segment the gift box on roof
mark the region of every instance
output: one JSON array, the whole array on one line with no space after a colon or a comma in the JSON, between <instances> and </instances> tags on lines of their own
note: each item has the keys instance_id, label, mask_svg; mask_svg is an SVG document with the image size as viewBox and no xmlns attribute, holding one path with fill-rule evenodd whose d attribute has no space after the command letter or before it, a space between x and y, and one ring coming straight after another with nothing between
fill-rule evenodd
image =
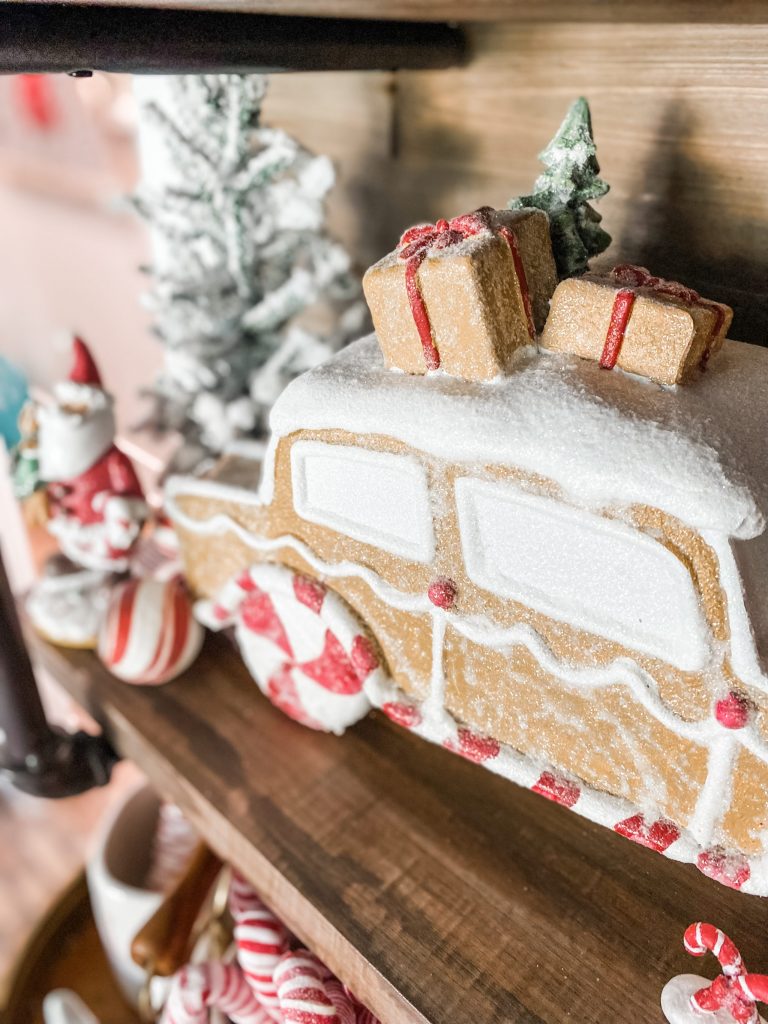
<instances>
[{"instance_id":1,"label":"gift box on roof","mask_svg":"<svg viewBox=\"0 0 768 1024\"><path fill-rule=\"evenodd\" d=\"M678 283L655 277L643 267L622 264L605 277L593 275L565 280L559 284L552 298L550 312L539 343L545 348L573 353L582 357L597 360L607 369L617 367L667 385L679 384L706 366L721 347L734 313L727 305L702 298L696 291Z\"/></svg>"},{"instance_id":2,"label":"gift box on roof","mask_svg":"<svg viewBox=\"0 0 768 1024\"><path fill-rule=\"evenodd\" d=\"M488 380L507 370L515 350L535 342L537 331L543 327L550 299L557 282L547 215L534 209L496 211L486 207L454 219L411 228L404 233L397 248L365 272L363 288L387 365L416 375L440 368L451 375L476 380Z\"/></svg>"}]
</instances>

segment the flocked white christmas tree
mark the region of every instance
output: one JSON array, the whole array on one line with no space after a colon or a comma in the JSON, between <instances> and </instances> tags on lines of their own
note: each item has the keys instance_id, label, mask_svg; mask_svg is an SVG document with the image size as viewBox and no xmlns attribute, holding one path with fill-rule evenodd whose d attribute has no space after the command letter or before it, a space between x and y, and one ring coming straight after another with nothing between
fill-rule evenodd
<instances>
[{"instance_id":1,"label":"flocked white christmas tree","mask_svg":"<svg viewBox=\"0 0 768 1024\"><path fill-rule=\"evenodd\" d=\"M346 250L326 233L324 200L334 181L333 167L326 157L313 155L283 131L260 125L261 106L267 84L265 76L206 75L135 79L139 103L142 178L133 201L149 225L152 240L151 289L146 298L164 353L164 368L154 387L156 403L151 422L156 429L180 429L186 440L179 462L189 465L206 453L219 452L234 438L265 433L268 408L294 375L321 361L356 334L363 325L364 309ZM315 318L301 316L311 306Z\"/></svg>"}]
</instances>

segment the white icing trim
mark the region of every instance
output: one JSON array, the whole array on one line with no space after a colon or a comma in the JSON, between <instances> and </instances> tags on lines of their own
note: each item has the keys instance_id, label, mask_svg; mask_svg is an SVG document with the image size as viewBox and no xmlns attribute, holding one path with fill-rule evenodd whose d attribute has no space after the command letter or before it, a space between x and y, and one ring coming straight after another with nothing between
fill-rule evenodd
<instances>
[{"instance_id":1,"label":"white icing trim","mask_svg":"<svg viewBox=\"0 0 768 1024\"><path fill-rule=\"evenodd\" d=\"M260 507L264 504L258 492L247 491L236 485L224 484L214 480L202 479L190 476L171 476L166 482L164 488L165 502L172 502L177 496L184 496L208 498L219 500L223 502L235 503L253 507ZM193 522L199 522L199 520L189 520ZM183 515L179 510L178 514ZM169 517L173 518L169 512Z\"/></svg>"},{"instance_id":2,"label":"white icing trim","mask_svg":"<svg viewBox=\"0 0 768 1024\"><path fill-rule=\"evenodd\" d=\"M723 736L723 729L713 718L690 722L675 715L661 700L655 680L631 658L618 658L606 666L581 668L556 657L540 634L529 625L518 623L510 627L499 627L482 617L467 618L450 613L440 613L449 625L474 642L498 649L523 645L545 670L563 683L582 689L592 689L625 684L640 704L662 724L683 738L705 745ZM290 535L269 539L257 537L226 515L219 513L207 520L196 520L180 510L169 492L166 499L167 514L183 528L200 535L211 536L231 531L251 549L264 553L275 552L285 548L295 551L318 573L329 578L355 577L367 583L375 595L391 607L411 612L428 612L434 616L436 610L426 595L405 593L394 588L369 568L349 562L328 563L319 558L305 543ZM758 758L768 763L768 746L752 724L732 734Z\"/></svg>"},{"instance_id":3,"label":"white icing trim","mask_svg":"<svg viewBox=\"0 0 768 1024\"><path fill-rule=\"evenodd\" d=\"M298 441L291 446L292 495L295 512L307 521L331 528L342 535L387 551L401 558L427 564L433 560L435 547L428 479L425 466L412 456L313 441Z\"/></svg>"},{"instance_id":4,"label":"white icing trim","mask_svg":"<svg viewBox=\"0 0 768 1024\"><path fill-rule=\"evenodd\" d=\"M593 689L624 684L643 708L675 735L708 748L708 775L701 789L686 842L676 841L666 854L677 859L695 862L696 856L709 844L730 793L734 752L740 745L768 764L768 746L753 723L728 734L713 716L700 721L687 721L674 714L661 700L654 678L629 657L615 659L609 666L580 668L558 658L537 631L522 622L502 629L483 617L466 618L434 608L426 594L407 594L390 585L370 569L347 561L331 564L322 560L306 544L289 534L269 539L258 537L235 522L231 517L220 512L205 520L196 520L182 512L174 498L184 492L184 480L174 484L167 494L166 507L170 518L189 531L206 537L231 532L252 549L265 554L288 548L298 553L319 575L329 578L355 577L368 583L375 595L391 607L412 612L428 612L432 618L433 656L430 696L425 706L434 724L429 735L420 733L438 743L455 736L456 725L443 706L442 638L447 624L474 642L498 649L514 646L525 646L545 671L564 684L580 689ZM531 760L509 747L504 754L486 766L526 786L533 771ZM755 885L763 886L768 896L768 853L749 862L760 881L751 878L742 889L756 893ZM590 819L610 826L618 820L611 811L610 819L596 806L583 811ZM591 796L582 806L592 807Z\"/></svg>"},{"instance_id":5,"label":"white icing trim","mask_svg":"<svg viewBox=\"0 0 768 1024\"><path fill-rule=\"evenodd\" d=\"M734 673L746 683L764 692L768 692L768 678L763 671L758 659L753 632L745 604L741 580L730 539L715 531L703 531L702 537L715 553L718 560L720 581L726 597L730 635L730 651L731 663Z\"/></svg>"},{"instance_id":6,"label":"white icing trim","mask_svg":"<svg viewBox=\"0 0 768 1024\"><path fill-rule=\"evenodd\" d=\"M500 744L498 754L483 762L483 767L525 788L533 788L544 773L549 772L564 782L572 781L579 791L578 800L569 808L591 821L611 829L618 823L648 811L623 799L592 788L582 781L557 770L547 763L525 755L508 745ZM407 727L413 733L435 744L455 750L459 748L459 725L445 709L437 708L430 698L422 703L416 702L393 683L386 685L377 680L370 680L365 687L372 704L380 709L386 704L405 704L418 709L422 716L421 721ZM707 844L701 842L687 830L680 830L679 837L663 851L662 855L679 862L696 864L699 856L707 850ZM768 897L768 855L748 859L750 876L739 891Z\"/></svg>"},{"instance_id":7,"label":"white icing trim","mask_svg":"<svg viewBox=\"0 0 768 1024\"><path fill-rule=\"evenodd\" d=\"M766 524L756 494L768 508L768 483L749 461L756 459L765 430L765 393L755 393L765 372L766 353L754 346L727 342L718 359L718 369L672 394L652 384L602 370L596 363L555 353L519 358L510 374L488 383L465 382L443 375L394 375L385 369L376 337L371 334L290 383L274 405L270 418L272 437L264 462L261 500L270 501L273 492L275 451L280 439L298 430L342 429L357 434L385 434L450 463L510 465L557 481L570 501L597 510L612 505L647 504L667 512L698 529L714 529L743 538L760 535ZM756 408L733 424L732 407L743 408L745 392L752 393Z\"/></svg>"},{"instance_id":8,"label":"white icing trim","mask_svg":"<svg viewBox=\"0 0 768 1024\"><path fill-rule=\"evenodd\" d=\"M262 462L268 446L267 440L245 439L237 439L230 442L225 446L223 454L225 455L236 456L258 462Z\"/></svg>"},{"instance_id":9,"label":"white icing trim","mask_svg":"<svg viewBox=\"0 0 768 1024\"><path fill-rule=\"evenodd\" d=\"M241 526L226 514L218 513L206 520L198 520L181 511L175 499L186 494L208 496L225 500L238 500L245 497L244 492L209 481L197 481L193 478L171 477L166 486L165 511L173 521L190 532L210 536L215 536L231 531L245 544L255 550L262 552L276 551L288 546L296 551L319 573L329 576L349 576L361 579L368 583L390 606L409 611L428 611L433 607L426 594L422 595L405 594L385 582L375 573L366 567L347 561L338 562L331 566L319 560L304 543L288 536L271 539L259 538ZM242 503L260 506L261 502L257 496L251 496L251 500ZM206 484L206 488L198 489L197 484Z\"/></svg>"}]
</instances>

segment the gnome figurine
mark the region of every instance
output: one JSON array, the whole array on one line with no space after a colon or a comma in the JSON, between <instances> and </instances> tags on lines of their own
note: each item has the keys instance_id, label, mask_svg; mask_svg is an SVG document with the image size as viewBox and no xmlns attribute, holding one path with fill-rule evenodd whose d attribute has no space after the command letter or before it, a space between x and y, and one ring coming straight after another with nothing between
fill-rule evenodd
<instances>
[{"instance_id":1,"label":"gnome figurine","mask_svg":"<svg viewBox=\"0 0 768 1024\"><path fill-rule=\"evenodd\" d=\"M28 609L35 627L51 641L77 647L93 647L113 577L128 570L132 553L149 510L140 483L129 458L115 445L115 425L112 396L104 390L94 359L82 339L73 339L73 366L68 380L54 384L52 404L37 406L37 469L42 486L46 529L58 540L61 555L50 562L46 572L29 597Z\"/></svg>"}]
</instances>

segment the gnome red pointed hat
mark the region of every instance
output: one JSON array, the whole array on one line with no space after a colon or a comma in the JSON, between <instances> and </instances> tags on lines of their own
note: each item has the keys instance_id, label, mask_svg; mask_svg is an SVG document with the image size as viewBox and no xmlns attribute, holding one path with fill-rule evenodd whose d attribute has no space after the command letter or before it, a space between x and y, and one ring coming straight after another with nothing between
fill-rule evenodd
<instances>
[{"instance_id":1,"label":"gnome red pointed hat","mask_svg":"<svg viewBox=\"0 0 768 1024\"><path fill-rule=\"evenodd\" d=\"M86 344L78 337L74 337L72 343L73 363L68 377L55 383L52 388L54 400L51 404L41 404L38 414L38 453L42 478L49 481L72 480L95 464L113 445L116 432L112 396L104 390L97 366Z\"/></svg>"},{"instance_id":2,"label":"gnome red pointed hat","mask_svg":"<svg viewBox=\"0 0 768 1024\"><path fill-rule=\"evenodd\" d=\"M79 336L74 336L73 341L73 364L69 376L69 380L74 383L92 386L98 388L103 388L99 371L94 359L87 345Z\"/></svg>"}]
</instances>

